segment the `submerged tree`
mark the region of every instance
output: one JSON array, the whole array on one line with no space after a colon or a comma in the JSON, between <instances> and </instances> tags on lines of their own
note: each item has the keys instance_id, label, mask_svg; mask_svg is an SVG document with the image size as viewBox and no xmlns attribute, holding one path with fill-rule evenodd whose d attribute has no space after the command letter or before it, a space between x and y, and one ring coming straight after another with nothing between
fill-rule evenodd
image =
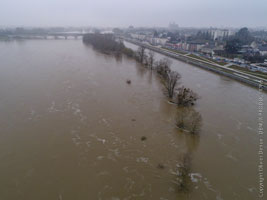
<instances>
[{"instance_id":1,"label":"submerged tree","mask_svg":"<svg viewBox=\"0 0 267 200\"><path fill-rule=\"evenodd\" d=\"M128 56L134 56L134 52L130 49L125 47L125 46L122 41L115 38L113 34L102 34L96 31L96 33L88 33L83 36L83 40L84 44L89 44L93 46L96 49L104 53L117 55L121 55L123 53L127 55Z\"/></svg>"},{"instance_id":2,"label":"submerged tree","mask_svg":"<svg viewBox=\"0 0 267 200\"><path fill-rule=\"evenodd\" d=\"M180 108L178 111L176 119L176 126L181 129L186 131L192 134L196 134L200 132L201 127L202 123L202 118L200 113L191 108Z\"/></svg>"},{"instance_id":3,"label":"submerged tree","mask_svg":"<svg viewBox=\"0 0 267 200\"><path fill-rule=\"evenodd\" d=\"M103 52L109 53L112 52L122 52L125 47L123 43L121 42L116 41L115 37L111 34L90 33L89 33L83 36L83 42L86 44L90 44L95 48Z\"/></svg>"},{"instance_id":4,"label":"submerged tree","mask_svg":"<svg viewBox=\"0 0 267 200\"><path fill-rule=\"evenodd\" d=\"M177 113L176 122L176 126L181 129L185 129L186 124L186 120L187 116L188 115L187 110L183 109L183 110Z\"/></svg>"},{"instance_id":5,"label":"submerged tree","mask_svg":"<svg viewBox=\"0 0 267 200\"><path fill-rule=\"evenodd\" d=\"M125 47L123 51L123 52L126 56L131 57L131 58L135 56L135 53L132 49L128 48Z\"/></svg>"},{"instance_id":6,"label":"submerged tree","mask_svg":"<svg viewBox=\"0 0 267 200\"><path fill-rule=\"evenodd\" d=\"M156 69L157 73L163 77L164 78L166 77L167 73L169 73L171 71L170 67L171 63L170 59L166 58L164 58L162 59L156 63Z\"/></svg>"},{"instance_id":7,"label":"submerged tree","mask_svg":"<svg viewBox=\"0 0 267 200\"><path fill-rule=\"evenodd\" d=\"M149 51L148 56L148 64L150 67L150 69L152 69L155 61L155 55L153 51Z\"/></svg>"},{"instance_id":8,"label":"submerged tree","mask_svg":"<svg viewBox=\"0 0 267 200\"><path fill-rule=\"evenodd\" d=\"M178 175L177 179L178 185L178 190L181 192L188 192L190 190L190 186L191 180L189 174L190 176L191 162L191 154L189 153L185 153L182 158L180 163L178 167Z\"/></svg>"},{"instance_id":9,"label":"submerged tree","mask_svg":"<svg viewBox=\"0 0 267 200\"><path fill-rule=\"evenodd\" d=\"M191 134L195 134L199 132L200 132L200 130L202 123L202 117L200 113L195 111L196 112L191 112L189 124L189 130Z\"/></svg>"},{"instance_id":10,"label":"submerged tree","mask_svg":"<svg viewBox=\"0 0 267 200\"><path fill-rule=\"evenodd\" d=\"M143 64L145 59L147 56L145 50L146 50L144 46L140 46L137 51L136 54L138 61Z\"/></svg>"},{"instance_id":11,"label":"submerged tree","mask_svg":"<svg viewBox=\"0 0 267 200\"><path fill-rule=\"evenodd\" d=\"M163 80L163 83L166 89L168 97L171 98L173 98L177 84L178 84L178 81L181 77L179 73L174 71L171 71L167 72Z\"/></svg>"},{"instance_id":12,"label":"submerged tree","mask_svg":"<svg viewBox=\"0 0 267 200\"><path fill-rule=\"evenodd\" d=\"M189 88L185 88L183 85L181 88L178 88L177 101L177 105L180 106L190 106L194 105L197 100L199 97L198 95Z\"/></svg>"},{"instance_id":13,"label":"submerged tree","mask_svg":"<svg viewBox=\"0 0 267 200\"><path fill-rule=\"evenodd\" d=\"M162 80L162 82L167 92L167 96L170 98L173 98L178 81L181 77L179 73L174 71L171 71L170 67L171 63L171 62L168 58L164 58L157 62L156 65L156 70L157 72L160 76Z\"/></svg>"}]
</instances>

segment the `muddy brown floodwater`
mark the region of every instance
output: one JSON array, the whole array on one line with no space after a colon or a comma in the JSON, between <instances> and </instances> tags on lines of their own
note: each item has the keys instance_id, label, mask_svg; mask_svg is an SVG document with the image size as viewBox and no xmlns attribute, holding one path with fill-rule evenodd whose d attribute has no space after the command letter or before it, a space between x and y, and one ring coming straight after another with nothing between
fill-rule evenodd
<instances>
[{"instance_id":1,"label":"muddy brown floodwater","mask_svg":"<svg viewBox=\"0 0 267 200\"><path fill-rule=\"evenodd\" d=\"M221 76L203 70L185 63L173 60L172 68L182 75L181 83L197 92L201 97L194 109L202 114L202 127L198 137L177 130L174 123L179 110L168 102L162 91L162 86L156 75L127 57L117 58L102 54L85 45L79 40L34 40L28 41L0 42L0 200L106 200L157 199L161 200L188 199L196 200L207 199L236 199L241 200L258 198L258 141L257 128L258 100L259 90ZM186 167L184 190L178 188L179 172L182 166ZM126 83L127 78L131 80L131 84ZM265 106L267 99L264 93ZM266 105L264 115L266 120Z\"/></svg>"}]
</instances>

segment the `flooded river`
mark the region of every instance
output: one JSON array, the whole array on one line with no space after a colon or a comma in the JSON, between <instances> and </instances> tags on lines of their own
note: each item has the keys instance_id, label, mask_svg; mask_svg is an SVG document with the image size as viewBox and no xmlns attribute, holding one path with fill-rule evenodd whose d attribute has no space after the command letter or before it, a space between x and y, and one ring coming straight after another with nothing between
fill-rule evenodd
<instances>
[{"instance_id":1,"label":"flooded river","mask_svg":"<svg viewBox=\"0 0 267 200\"><path fill-rule=\"evenodd\" d=\"M100 53L85 45L79 40L31 40L33 41L0 42L0 200L116 200L149 199L158 200L190 199L194 200L209 199L224 200L235 199L241 200L256 199L258 194L258 149L259 143L257 131L258 125L258 90L238 82L198 68L176 60L172 60L172 69L177 71L182 75L181 84L191 88L202 97L193 109L202 115L202 126L198 137L177 130L175 123L177 115L182 110L177 110L176 106L169 103L163 93L163 88L156 74L125 57L118 58ZM186 183L183 190L178 189L179 168L186 164ZM265 92L264 101L267 105L267 96ZM267 108L263 115L267 119ZM127 78L131 80L131 84L126 83Z\"/></svg>"}]
</instances>

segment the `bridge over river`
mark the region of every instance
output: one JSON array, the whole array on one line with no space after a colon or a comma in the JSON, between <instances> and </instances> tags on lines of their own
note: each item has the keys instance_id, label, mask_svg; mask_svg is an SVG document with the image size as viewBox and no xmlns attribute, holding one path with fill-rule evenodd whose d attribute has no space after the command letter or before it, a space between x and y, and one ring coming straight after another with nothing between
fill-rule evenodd
<instances>
[{"instance_id":1,"label":"bridge over river","mask_svg":"<svg viewBox=\"0 0 267 200\"><path fill-rule=\"evenodd\" d=\"M49 32L45 33L34 33L28 34L30 33L24 34L11 34L7 36L11 39L47 39L51 38L56 39L67 39L71 38L74 39L78 39L82 38L83 35L87 33L84 32Z\"/></svg>"}]
</instances>

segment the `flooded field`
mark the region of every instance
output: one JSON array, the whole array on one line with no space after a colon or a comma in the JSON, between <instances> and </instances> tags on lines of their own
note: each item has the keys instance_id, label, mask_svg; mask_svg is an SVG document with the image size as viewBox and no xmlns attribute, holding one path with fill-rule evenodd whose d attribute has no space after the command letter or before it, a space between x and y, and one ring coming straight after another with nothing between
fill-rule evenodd
<instances>
[{"instance_id":1,"label":"flooded field","mask_svg":"<svg viewBox=\"0 0 267 200\"><path fill-rule=\"evenodd\" d=\"M182 75L181 84L191 88L202 97L193 109L202 115L202 127L198 136L193 136L187 133L178 131L175 125L175 119L181 110L177 110L176 106L169 103L163 93L163 88L156 74L125 57L118 58L100 53L85 45L79 40L35 40L15 42L0 42L0 200L80 200L87 199L106 200L157 199L161 200L188 199L196 200L207 199L225 200L234 199L242 200L249 199L256 199L258 194L258 137L257 133L258 123L258 90L230 79L206 71L176 60L172 60L172 69L177 71ZM183 190L178 190L180 166L186 166L185 186ZM267 105L267 96L265 92L264 101ZM131 80L131 84L126 83L127 78ZM263 117L267 119L266 110ZM266 122L263 128L267 128Z\"/></svg>"}]
</instances>

